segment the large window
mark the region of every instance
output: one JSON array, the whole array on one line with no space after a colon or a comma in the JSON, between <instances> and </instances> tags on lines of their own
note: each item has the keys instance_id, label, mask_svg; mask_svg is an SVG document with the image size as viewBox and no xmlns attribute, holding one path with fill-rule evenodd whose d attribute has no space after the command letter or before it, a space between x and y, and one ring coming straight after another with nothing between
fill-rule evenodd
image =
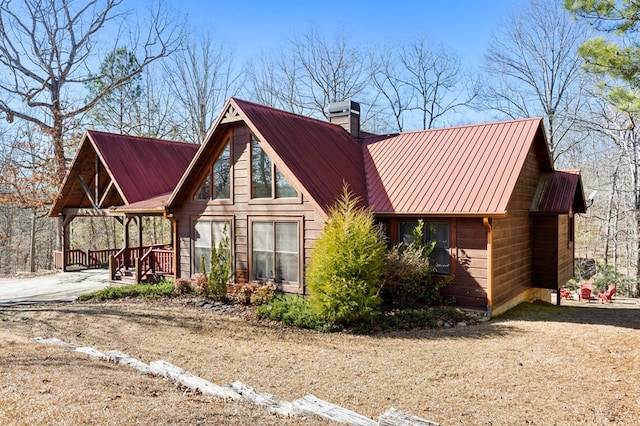
<instances>
[{"instance_id":1,"label":"large window","mask_svg":"<svg viewBox=\"0 0 640 426\"><path fill-rule=\"evenodd\" d=\"M425 242L429 243L435 241L435 247L430 256L430 261L433 263L435 272L445 274L450 273L451 265L449 235L449 224L446 222L426 222L425 220L423 234ZM414 238L412 232L417 225L417 222L401 222L399 225L399 242L406 244L411 244Z\"/></svg>"},{"instance_id":2,"label":"large window","mask_svg":"<svg viewBox=\"0 0 640 426\"><path fill-rule=\"evenodd\" d=\"M251 249L252 257L252 267L251 274L253 280L262 281L272 280L278 283L299 283L299 222L290 222L252 221L252 245Z\"/></svg>"},{"instance_id":3,"label":"large window","mask_svg":"<svg viewBox=\"0 0 640 426\"><path fill-rule=\"evenodd\" d=\"M226 200L230 199L231 191L231 149L229 140L218 158L214 164L210 172L205 178L195 196L195 200Z\"/></svg>"},{"instance_id":4,"label":"large window","mask_svg":"<svg viewBox=\"0 0 640 426\"><path fill-rule=\"evenodd\" d=\"M205 265L207 272L211 272L211 249L214 243L217 247L220 242L225 236L230 238L230 222L225 220L203 220L194 221L193 248L193 269L194 273L199 273L201 260L204 256Z\"/></svg>"},{"instance_id":5,"label":"large window","mask_svg":"<svg viewBox=\"0 0 640 426\"><path fill-rule=\"evenodd\" d=\"M252 136L251 141L251 199L258 199L289 198L295 198L299 195L297 192L282 173L272 162L260 145L256 138Z\"/></svg>"}]
</instances>

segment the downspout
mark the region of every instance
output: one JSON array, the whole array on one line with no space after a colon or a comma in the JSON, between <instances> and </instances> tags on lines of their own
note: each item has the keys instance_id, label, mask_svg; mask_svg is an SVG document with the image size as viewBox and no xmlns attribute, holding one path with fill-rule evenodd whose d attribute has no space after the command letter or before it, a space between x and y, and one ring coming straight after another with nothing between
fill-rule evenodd
<instances>
[{"instance_id":1,"label":"downspout","mask_svg":"<svg viewBox=\"0 0 640 426\"><path fill-rule=\"evenodd\" d=\"M483 224L487 231L487 247L486 251L487 257L487 299L486 314L488 318L491 318L492 310L493 306L492 293L493 280L492 257L492 241L493 237L492 232L493 232L490 218L488 217L483 217Z\"/></svg>"}]
</instances>

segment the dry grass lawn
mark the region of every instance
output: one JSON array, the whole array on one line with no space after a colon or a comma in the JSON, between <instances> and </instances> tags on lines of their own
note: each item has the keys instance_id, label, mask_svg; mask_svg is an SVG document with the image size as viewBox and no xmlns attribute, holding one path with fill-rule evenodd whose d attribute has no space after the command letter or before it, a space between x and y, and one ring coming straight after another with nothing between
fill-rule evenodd
<instances>
[{"instance_id":1,"label":"dry grass lawn","mask_svg":"<svg viewBox=\"0 0 640 426\"><path fill-rule=\"evenodd\" d=\"M124 366L117 366L82 354L34 342L33 337L56 337L76 347L89 346L101 351L118 349L146 363L162 359L220 385L238 380L284 400L293 400L309 394L376 419L391 407L446 425L543 425L640 424L640 302L621 299L610 305L567 302L568 307L529 305L488 323L450 329L389 332L366 336L345 333L327 334L297 330L255 320L247 315L220 314L196 307L184 299L174 301L81 303L0 309L0 424L274 424L326 424L320 419L280 419L247 403L229 402L184 391L165 379L148 377Z\"/></svg>"}]
</instances>

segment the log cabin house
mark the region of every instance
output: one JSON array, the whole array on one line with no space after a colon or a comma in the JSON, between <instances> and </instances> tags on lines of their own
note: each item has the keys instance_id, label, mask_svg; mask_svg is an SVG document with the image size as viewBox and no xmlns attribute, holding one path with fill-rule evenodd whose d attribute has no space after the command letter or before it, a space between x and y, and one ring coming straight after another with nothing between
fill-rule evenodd
<instances>
[{"instance_id":1,"label":"log cabin house","mask_svg":"<svg viewBox=\"0 0 640 426\"><path fill-rule=\"evenodd\" d=\"M117 215L124 224L144 215L160 215L172 221L173 236L169 249L171 260L156 260L153 247L134 249L128 260L115 261L111 278L127 269L132 260L148 265L137 269L136 280L149 271L187 278L198 272L201 257L208 260L211 246L226 233L230 238L236 281L274 282L283 292L305 294L304 273L315 240L319 237L330 207L341 193L344 183L369 206L385 229L391 244L407 241L419 218L426 223L426 237L437 244L432 256L439 274L455 275L454 281L443 289L445 297L454 297L459 306L484 310L496 315L525 300L549 299L549 289L557 289L573 276L574 242L574 214L587 211L579 170L556 171L549 151L541 118L537 118L383 135L360 132L359 104L349 101L331 105L327 122L231 98L200 146L87 131L51 213L67 223L75 216L85 214ZM62 269L69 261L63 251L58 254ZM128 147L139 152L122 152L119 143ZM166 158L150 158L149 151Z\"/></svg>"}]
</instances>

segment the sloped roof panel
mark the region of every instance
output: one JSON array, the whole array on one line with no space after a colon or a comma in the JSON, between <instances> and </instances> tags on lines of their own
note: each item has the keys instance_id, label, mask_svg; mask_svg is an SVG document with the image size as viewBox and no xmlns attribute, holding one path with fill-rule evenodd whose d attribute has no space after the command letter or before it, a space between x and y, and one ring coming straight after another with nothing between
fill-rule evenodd
<instances>
[{"instance_id":1,"label":"sloped roof panel","mask_svg":"<svg viewBox=\"0 0 640 426\"><path fill-rule=\"evenodd\" d=\"M586 209L579 170L565 170L546 174L541 180L539 186L540 196L535 199L531 211L543 213L569 213L572 208L577 212L585 212Z\"/></svg>"},{"instance_id":2,"label":"sloped roof panel","mask_svg":"<svg viewBox=\"0 0 640 426\"><path fill-rule=\"evenodd\" d=\"M541 125L541 118L494 123L405 133L386 137L373 137L365 145L364 158L370 204L376 213L423 214L504 214L509 200L529 150L536 138ZM544 144L544 138L535 143Z\"/></svg>"},{"instance_id":3,"label":"sloped roof panel","mask_svg":"<svg viewBox=\"0 0 640 426\"><path fill-rule=\"evenodd\" d=\"M114 134L91 130L87 132L106 168L109 172L127 204L133 203L173 191L197 151L199 145L155 139Z\"/></svg>"},{"instance_id":4,"label":"sloped roof panel","mask_svg":"<svg viewBox=\"0 0 640 426\"><path fill-rule=\"evenodd\" d=\"M237 99L231 100L246 119L249 126L263 145L263 147L290 180L302 186L322 211L326 212L342 191L343 182L348 183L349 189L366 203L367 194L361 144L353 138L341 127L337 125Z\"/></svg>"}]
</instances>

